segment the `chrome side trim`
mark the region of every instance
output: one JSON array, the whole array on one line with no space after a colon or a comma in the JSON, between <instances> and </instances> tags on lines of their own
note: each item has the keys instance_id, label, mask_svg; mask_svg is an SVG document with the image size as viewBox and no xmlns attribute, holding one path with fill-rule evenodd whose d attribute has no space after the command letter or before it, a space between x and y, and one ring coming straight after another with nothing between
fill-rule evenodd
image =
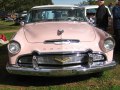
<instances>
[{"instance_id":1,"label":"chrome side trim","mask_svg":"<svg viewBox=\"0 0 120 90\"><path fill-rule=\"evenodd\" d=\"M65 76L80 75L92 73L103 71L111 69L116 66L116 62L114 61L111 62L111 63L103 65L90 67L81 67L81 65L76 66L72 67L64 68L55 69L57 68L51 69L43 69L45 68L41 69L40 68L36 70L37 69L32 68L28 68L16 67L13 65L9 65L7 64L6 68L9 73L14 74L26 75L41 76Z\"/></svg>"}]
</instances>

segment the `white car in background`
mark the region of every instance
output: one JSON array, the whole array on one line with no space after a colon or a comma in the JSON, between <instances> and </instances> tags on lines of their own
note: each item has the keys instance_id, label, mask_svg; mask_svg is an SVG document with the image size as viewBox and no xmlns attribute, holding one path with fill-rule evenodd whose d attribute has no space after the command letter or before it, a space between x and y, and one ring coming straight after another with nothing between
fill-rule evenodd
<instances>
[{"instance_id":1,"label":"white car in background","mask_svg":"<svg viewBox=\"0 0 120 90\"><path fill-rule=\"evenodd\" d=\"M85 6L81 6L79 7L83 8L84 12L85 17L86 16L90 13L94 14L94 16L96 12L98 7L100 6L97 5L83 5ZM112 15L107 5L106 8L107 8L109 13L111 16L112 18Z\"/></svg>"},{"instance_id":2,"label":"white car in background","mask_svg":"<svg viewBox=\"0 0 120 90\"><path fill-rule=\"evenodd\" d=\"M96 21L95 17L97 9L99 6L97 5L83 5L85 6L80 6L80 7L83 11L84 16L85 15L89 22L95 25ZM109 10L108 6L105 7L108 9L109 15L109 24L108 29L111 34L112 32L113 27L112 24L112 15L110 9Z\"/></svg>"}]
</instances>

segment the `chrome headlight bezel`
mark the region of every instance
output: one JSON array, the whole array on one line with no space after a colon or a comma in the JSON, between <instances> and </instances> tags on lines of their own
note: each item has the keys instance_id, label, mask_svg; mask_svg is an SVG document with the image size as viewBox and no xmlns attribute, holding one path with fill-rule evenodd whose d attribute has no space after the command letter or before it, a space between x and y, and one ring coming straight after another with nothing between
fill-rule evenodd
<instances>
[{"instance_id":1,"label":"chrome headlight bezel","mask_svg":"<svg viewBox=\"0 0 120 90\"><path fill-rule=\"evenodd\" d=\"M107 52L113 50L115 46L115 40L111 37L107 38L104 40L103 46L105 51Z\"/></svg>"},{"instance_id":2,"label":"chrome headlight bezel","mask_svg":"<svg viewBox=\"0 0 120 90\"><path fill-rule=\"evenodd\" d=\"M9 53L14 54L15 54L19 53L21 49L21 45L16 41L11 41L8 45L8 49Z\"/></svg>"}]
</instances>

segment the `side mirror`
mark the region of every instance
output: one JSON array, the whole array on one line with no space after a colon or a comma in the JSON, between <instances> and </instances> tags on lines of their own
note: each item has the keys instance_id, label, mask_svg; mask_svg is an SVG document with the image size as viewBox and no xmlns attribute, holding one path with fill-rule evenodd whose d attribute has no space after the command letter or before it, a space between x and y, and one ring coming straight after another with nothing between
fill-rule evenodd
<instances>
[{"instance_id":1,"label":"side mirror","mask_svg":"<svg viewBox=\"0 0 120 90\"><path fill-rule=\"evenodd\" d=\"M21 21L20 24L22 27L26 24L25 23L24 21Z\"/></svg>"}]
</instances>

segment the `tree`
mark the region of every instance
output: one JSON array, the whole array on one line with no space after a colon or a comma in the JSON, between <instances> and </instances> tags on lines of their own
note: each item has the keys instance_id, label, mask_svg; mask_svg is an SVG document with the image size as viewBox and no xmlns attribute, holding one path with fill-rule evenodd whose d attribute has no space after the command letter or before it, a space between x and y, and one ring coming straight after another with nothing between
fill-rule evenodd
<instances>
[{"instance_id":1,"label":"tree","mask_svg":"<svg viewBox=\"0 0 120 90\"><path fill-rule=\"evenodd\" d=\"M116 4L116 0L105 0L105 4L108 5L111 3L113 3L115 5Z\"/></svg>"},{"instance_id":2,"label":"tree","mask_svg":"<svg viewBox=\"0 0 120 90\"><path fill-rule=\"evenodd\" d=\"M84 1L80 4L83 5L81 4L85 5L84 4L92 5L96 5L96 3L97 5L96 0L86 0L88 1ZM110 5L108 4L113 3L114 6L116 2L116 0L105 0L105 5Z\"/></svg>"},{"instance_id":3,"label":"tree","mask_svg":"<svg viewBox=\"0 0 120 90\"><path fill-rule=\"evenodd\" d=\"M51 0L0 0L0 8L2 11L13 12L20 12L24 10L29 10L31 7L41 5L53 4Z\"/></svg>"},{"instance_id":4,"label":"tree","mask_svg":"<svg viewBox=\"0 0 120 90\"><path fill-rule=\"evenodd\" d=\"M89 5L95 5L96 4L96 0L88 0Z\"/></svg>"}]
</instances>

